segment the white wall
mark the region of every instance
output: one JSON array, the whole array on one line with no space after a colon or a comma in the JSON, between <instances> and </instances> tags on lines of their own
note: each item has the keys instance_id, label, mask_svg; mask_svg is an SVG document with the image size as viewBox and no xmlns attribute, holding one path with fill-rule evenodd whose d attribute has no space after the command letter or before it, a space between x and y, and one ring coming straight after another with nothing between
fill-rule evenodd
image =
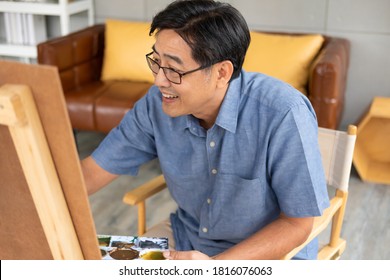
<instances>
[{"instance_id":1,"label":"white wall","mask_svg":"<svg viewBox=\"0 0 390 280\"><path fill-rule=\"evenodd\" d=\"M370 103L374 96L385 96L390 97L390 0L231 0L227 1L240 10L246 19L251 29L277 31L318 32L329 35L343 37L349 39L351 43L351 55L346 96L346 103L342 123L342 128L351 123L355 123ZM166 6L171 0L95 0L95 13L97 22L104 22L106 18L110 18L134 20L150 20L155 13Z\"/></svg>"}]
</instances>

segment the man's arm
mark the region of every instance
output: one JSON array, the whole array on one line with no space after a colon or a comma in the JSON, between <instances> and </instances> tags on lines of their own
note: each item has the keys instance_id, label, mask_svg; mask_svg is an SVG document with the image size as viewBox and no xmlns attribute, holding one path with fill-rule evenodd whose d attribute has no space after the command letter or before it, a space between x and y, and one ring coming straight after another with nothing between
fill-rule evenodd
<instances>
[{"instance_id":1,"label":"man's arm","mask_svg":"<svg viewBox=\"0 0 390 280\"><path fill-rule=\"evenodd\" d=\"M298 218L288 217L282 214L278 219L268 225L247 239L214 257L219 260L230 259L280 259L293 249L305 242L309 235L313 226L314 218L312 217Z\"/></svg>"},{"instance_id":2,"label":"man's arm","mask_svg":"<svg viewBox=\"0 0 390 280\"><path fill-rule=\"evenodd\" d=\"M111 173L110 173L99 166L91 156L90 156L81 161L81 166L84 177L85 183L87 188L88 196L96 192L119 176Z\"/></svg>"},{"instance_id":3,"label":"man's arm","mask_svg":"<svg viewBox=\"0 0 390 280\"><path fill-rule=\"evenodd\" d=\"M230 248L224 252L213 257L213 259L220 260L228 260L239 259L243 260L258 259L280 259L293 249L305 242L309 235L313 225L314 217L296 218L288 217L282 214L278 219L268 225L247 239ZM163 255L170 259L206 259L207 256L197 251L187 251L183 252L177 251L173 251Z\"/></svg>"}]
</instances>

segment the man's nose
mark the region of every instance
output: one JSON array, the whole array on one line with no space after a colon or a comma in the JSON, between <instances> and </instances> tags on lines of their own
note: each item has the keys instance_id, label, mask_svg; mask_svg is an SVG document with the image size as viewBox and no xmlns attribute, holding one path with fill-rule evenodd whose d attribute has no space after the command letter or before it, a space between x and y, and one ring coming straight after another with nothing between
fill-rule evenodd
<instances>
[{"instance_id":1,"label":"man's nose","mask_svg":"<svg viewBox=\"0 0 390 280\"><path fill-rule=\"evenodd\" d=\"M154 84L157 86L169 87L170 85L170 81L167 79L165 74L162 68L161 67L155 76L155 79Z\"/></svg>"}]
</instances>

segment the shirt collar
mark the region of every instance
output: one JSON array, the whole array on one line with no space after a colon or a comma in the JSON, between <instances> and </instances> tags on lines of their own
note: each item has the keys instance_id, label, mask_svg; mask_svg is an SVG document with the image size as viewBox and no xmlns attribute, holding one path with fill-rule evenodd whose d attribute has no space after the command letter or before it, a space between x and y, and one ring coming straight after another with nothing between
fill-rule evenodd
<instances>
[{"instance_id":1,"label":"shirt collar","mask_svg":"<svg viewBox=\"0 0 390 280\"><path fill-rule=\"evenodd\" d=\"M231 81L217 117L216 122L217 125L233 133L236 132L238 117L239 106L241 97L241 73L240 76Z\"/></svg>"},{"instance_id":2,"label":"shirt collar","mask_svg":"<svg viewBox=\"0 0 390 280\"><path fill-rule=\"evenodd\" d=\"M228 89L223 101L219 112L215 124L228 131L235 133L236 131L238 116L238 112L241 96L241 84L242 72L238 77L231 81ZM189 128L195 130L199 125L196 118L191 115L187 115L187 116L181 120L187 120L181 122L183 129Z\"/></svg>"}]
</instances>

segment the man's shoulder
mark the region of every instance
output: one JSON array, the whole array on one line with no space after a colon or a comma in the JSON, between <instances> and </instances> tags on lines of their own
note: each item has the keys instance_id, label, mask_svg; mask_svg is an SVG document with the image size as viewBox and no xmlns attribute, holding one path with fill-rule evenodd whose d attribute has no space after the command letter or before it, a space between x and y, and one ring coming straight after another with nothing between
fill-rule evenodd
<instances>
[{"instance_id":1,"label":"man's shoulder","mask_svg":"<svg viewBox=\"0 0 390 280\"><path fill-rule=\"evenodd\" d=\"M149 114L149 111L158 112L161 107L162 100L161 99L161 95L159 90L157 86L153 85L152 85L144 96L139 99L135 104L134 109L139 112L140 110L142 111L146 110Z\"/></svg>"},{"instance_id":2,"label":"man's shoulder","mask_svg":"<svg viewBox=\"0 0 390 280\"><path fill-rule=\"evenodd\" d=\"M241 88L242 96L258 103L259 106L265 106L269 108L282 111L291 109L293 107L300 105L309 105L307 98L300 92L289 84L270 76L261 73L249 72L243 71L241 76Z\"/></svg>"}]
</instances>

